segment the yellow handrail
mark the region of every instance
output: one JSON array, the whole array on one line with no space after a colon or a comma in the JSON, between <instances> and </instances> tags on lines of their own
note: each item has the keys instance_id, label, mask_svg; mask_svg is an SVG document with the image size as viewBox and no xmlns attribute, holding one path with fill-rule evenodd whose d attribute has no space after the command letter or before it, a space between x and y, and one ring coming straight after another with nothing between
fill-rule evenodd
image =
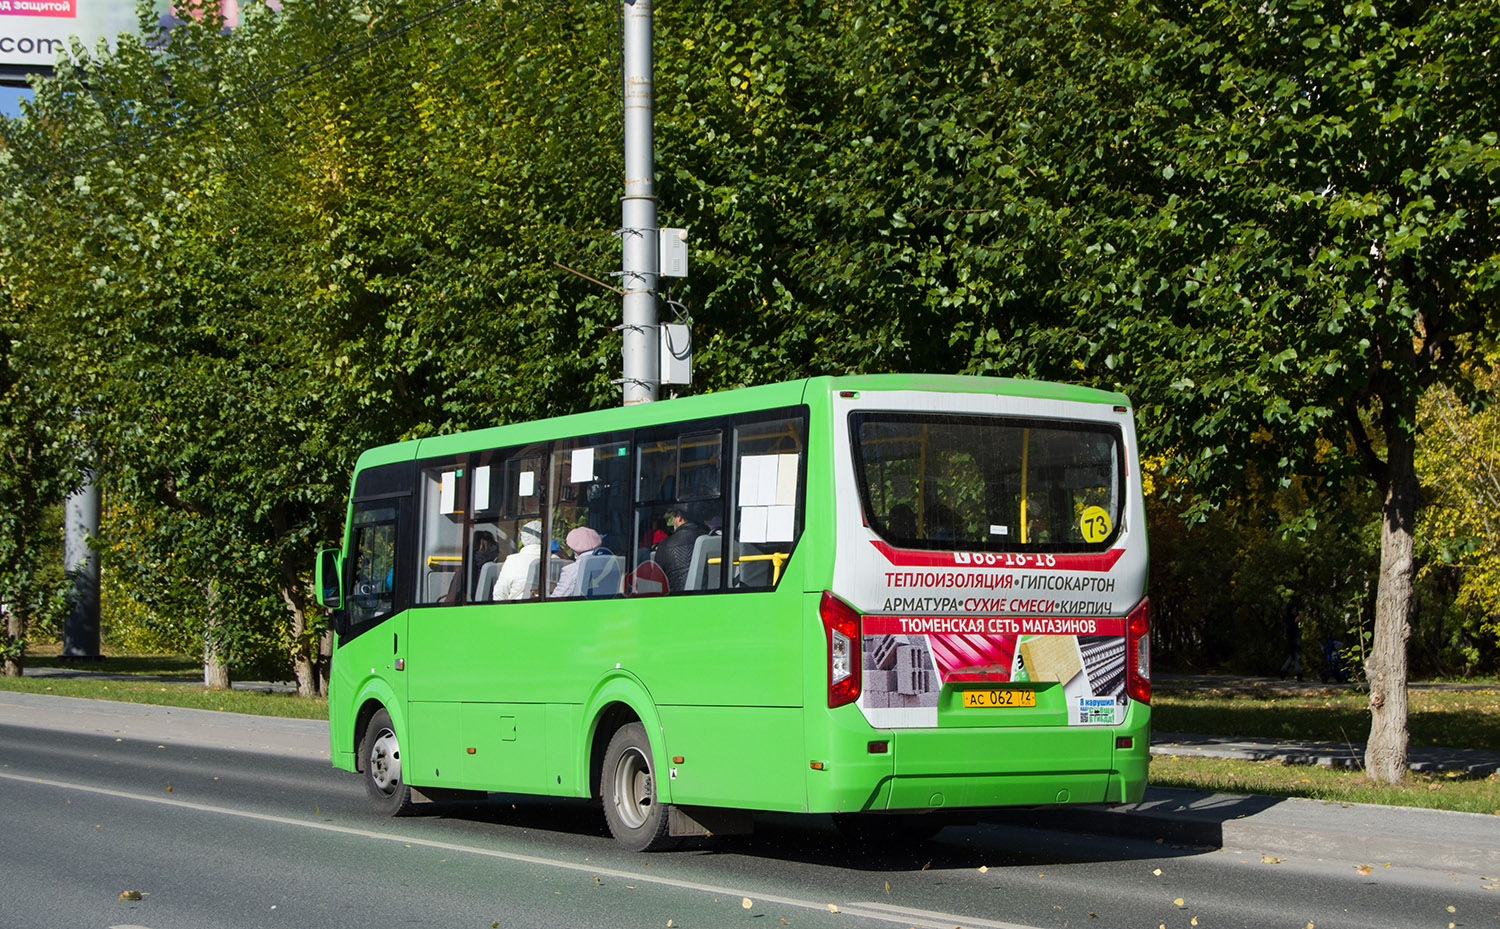
<instances>
[{"instance_id":1,"label":"yellow handrail","mask_svg":"<svg viewBox=\"0 0 1500 929\"><path fill-rule=\"evenodd\" d=\"M779 583L779 577L783 565L790 557L790 553L779 552L765 554L740 556L734 559L733 564L739 565L745 562L750 562L771 560L773 564L773 585ZM706 563L714 565L722 565L722 558L709 558Z\"/></svg>"}]
</instances>

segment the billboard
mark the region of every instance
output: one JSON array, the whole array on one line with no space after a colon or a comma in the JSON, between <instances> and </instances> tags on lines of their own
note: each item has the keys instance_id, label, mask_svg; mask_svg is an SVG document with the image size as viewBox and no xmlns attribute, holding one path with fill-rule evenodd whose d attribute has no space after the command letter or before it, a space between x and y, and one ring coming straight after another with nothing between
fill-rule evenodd
<instances>
[{"instance_id":1,"label":"billboard","mask_svg":"<svg viewBox=\"0 0 1500 929\"><path fill-rule=\"evenodd\" d=\"M59 56L69 50L72 37L77 37L87 48L93 48L102 37L112 42L119 33L138 31L139 25L135 0L0 0L0 68L8 75L49 71Z\"/></svg>"}]
</instances>

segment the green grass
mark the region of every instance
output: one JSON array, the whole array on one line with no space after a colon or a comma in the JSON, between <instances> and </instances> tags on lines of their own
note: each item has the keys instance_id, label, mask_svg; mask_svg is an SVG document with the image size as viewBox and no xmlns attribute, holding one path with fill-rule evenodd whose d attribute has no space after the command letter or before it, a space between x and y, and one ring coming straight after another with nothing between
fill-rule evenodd
<instances>
[{"instance_id":1,"label":"green grass","mask_svg":"<svg viewBox=\"0 0 1500 929\"><path fill-rule=\"evenodd\" d=\"M1240 689L1157 690L1153 695L1153 731L1282 739L1364 743L1368 737L1370 722L1365 693L1337 687L1303 690L1263 686ZM1500 687L1490 689L1449 692L1414 690L1410 692L1409 730L1412 744L1500 751Z\"/></svg>"},{"instance_id":2,"label":"green grass","mask_svg":"<svg viewBox=\"0 0 1500 929\"><path fill-rule=\"evenodd\" d=\"M20 678L0 678L0 690L200 709L268 716L327 720L328 705L326 698L298 698L289 694L246 691L210 691L200 685L151 681L24 677Z\"/></svg>"}]
</instances>

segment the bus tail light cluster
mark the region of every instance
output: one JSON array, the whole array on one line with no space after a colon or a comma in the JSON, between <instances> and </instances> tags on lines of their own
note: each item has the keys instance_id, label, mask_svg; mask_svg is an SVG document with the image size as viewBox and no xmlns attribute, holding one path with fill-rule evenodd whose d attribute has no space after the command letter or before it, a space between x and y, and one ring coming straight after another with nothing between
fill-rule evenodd
<instances>
[{"instance_id":1,"label":"bus tail light cluster","mask_svg":"<svg viewBox=\"0 0 1500 929\"><path fill-rule=\"evenodd\" d=\"M861 690L861 630L860 613L830 592L824 591L820 605L820 615L825 631L828 647L828 707L833 708L857 701Z\"/></svg>"},{"instance_id":2,"label":"bus tail light cluster","mask_svg":"<svg viewBox=\"0 0 1500 929\"><path fill-rule=\"evenodd\" d=\"M1126 688L1129 698L1148 705L1151 697L1149 599L1144 599L1128 614L1126 633Z\"/></svg>"}]
</instances>

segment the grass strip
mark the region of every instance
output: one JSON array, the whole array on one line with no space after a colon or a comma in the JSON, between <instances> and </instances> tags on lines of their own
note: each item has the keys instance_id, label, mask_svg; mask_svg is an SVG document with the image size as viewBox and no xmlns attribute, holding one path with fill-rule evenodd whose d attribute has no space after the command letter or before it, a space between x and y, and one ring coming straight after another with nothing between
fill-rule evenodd
<instances>
[{"instance_id":1,"label":"grass strip","mask_svg":"<svg viewBox=\"0 0 1500 929\"><path fill-rule=\"evenodd\" d=\"M1343 686L1294 691L1268 686L1242 689L1159 690L1153 695L1152 724L1153 731L1302 741L1306 740L1364 744L1371 728L1366 694ZM1457 691L1410 691L1409 744L1500 751L1500 687L1492 689Z\"/></svg>"},{"instance_id":2,"label":"grass strip","mask_svg":"<svg viewBox=\"0 0 1500 929\"><path fill-rule=\"evenodd\" d=\"M327 720L328 704L326 698L299 698L291 694L233 690L211 691L199 685L156 681L112 680L43 677L0 678L0 690L117 701L278 717Z\"/></svg>"}]
</instances>

